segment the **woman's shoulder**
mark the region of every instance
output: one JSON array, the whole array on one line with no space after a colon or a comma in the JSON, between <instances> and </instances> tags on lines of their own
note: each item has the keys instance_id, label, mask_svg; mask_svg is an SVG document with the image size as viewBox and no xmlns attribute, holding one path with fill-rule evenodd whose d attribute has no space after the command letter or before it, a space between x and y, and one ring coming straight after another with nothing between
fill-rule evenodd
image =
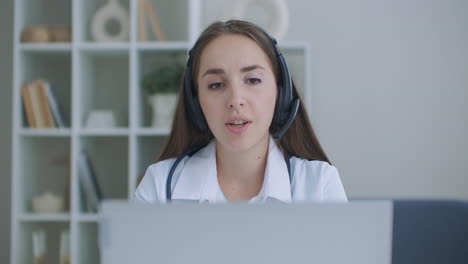
<instances>
[{"instance_id":1,"label":"woman's shoulder","mask_svg":"<svg viewBox=\"0 0 468 264\"><path fill-rule=\"evenodd\" d=\"M142 183L145 178L152 178L153 181L163 181L166 177L166 176L169 172L171 167L175 160L175 158L171 158L169 159L168 159L156 162L147 167L145 174L142 180Z\"/></svg>"},{"instance_id":2,"label":"woman's shoulder","mask_svg":"<svg viewBox=\"0 0 468 264\"><path fill-rule=\"evenodd\" d=\"M309 160L297 157L292 157L290 160L292 176L292 188L300 194L298 199L302 198L305 200L347 200L340 176L337 168L325 161L315 160Z\"/></svg>"},{"instance_id":3,"label":"woman's shoulder","mask_svg":"<svg viewBox=\"0 0 468 264\"><path fill-rule=\"evenodd\" d=\"M292 169L298 171L300 175L305 176L305 174L309 175L313 175L317 177L323 177L330 174L338 174L338 171L336 167L325 161L317 160L309 160L298 157L291 157L290 162Z\"/></svg>"},{"instance_id":4,"label":"woman's shoulder","mask_svg":"<svg viewBox=\"0 0 468 264\"><path fill-rule=\"evenodd\" d=\"M150 172L153 176L164 174L169 172L176 159L177 158L171 158L165 160L159 161L150 165L147 169L147 173Z\"/></svg>"},{"instance_id":5,"label":"woman's shoulder","mask_svg":"<svg viewBox=\"0 0 468 264\"><path fill-rule=\"evenodd\" d=\"M144 202L153 203L157 201L162 199L165 194L164 192L165 188L165 183L171 168L177 158L172 158L164 160L155 163L149 166L146 170L145 174L141 180L136 190L135 195L135 200Z\"/></svg>"}]
</instances>

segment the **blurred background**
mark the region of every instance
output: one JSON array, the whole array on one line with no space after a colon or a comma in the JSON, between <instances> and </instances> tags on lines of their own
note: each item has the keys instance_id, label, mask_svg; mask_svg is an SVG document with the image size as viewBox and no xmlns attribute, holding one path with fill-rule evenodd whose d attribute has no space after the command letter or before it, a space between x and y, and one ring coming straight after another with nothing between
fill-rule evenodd
<instances>
[{"instance_id":1,"label":"blurred background","mask_svg":"<svg viewBox=\"0 0 468 264\"><path fill-rule=\"evenodd\" d=\"M289 26L282 40L307 42L310 47L309 73L311 94L310 115L313 125L326 152L334 165L338 168L347 193L350 199L369 198L468 199L468 107L466 103L468 84L468 1L460 0L366 0L344 1L288 0ZM13 0L1 0L0 5L0 182L0 263L8 263L9 259L11 195L11 162L13 42ZM204 14L217 18L220 4L209 0Z\"/></svg>"}]
</instances>

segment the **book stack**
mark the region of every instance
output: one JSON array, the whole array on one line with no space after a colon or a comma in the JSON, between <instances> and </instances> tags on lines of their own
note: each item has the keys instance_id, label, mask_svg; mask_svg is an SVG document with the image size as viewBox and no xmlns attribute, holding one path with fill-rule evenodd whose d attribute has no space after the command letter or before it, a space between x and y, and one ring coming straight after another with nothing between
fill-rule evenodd
<instances>
[{"instance_id":1,"label":"book stack","mask_svg":"<svg viewBox=\"0 0 468 264\"><path fill-rule=\"evenodd\" d=\"M48 81L44 80L35 80L22 86L22 96L23 106L25 114L27 126L31 128L57 128L66 126L63 116L55 96Z\"/></svg>"}]
</instances>

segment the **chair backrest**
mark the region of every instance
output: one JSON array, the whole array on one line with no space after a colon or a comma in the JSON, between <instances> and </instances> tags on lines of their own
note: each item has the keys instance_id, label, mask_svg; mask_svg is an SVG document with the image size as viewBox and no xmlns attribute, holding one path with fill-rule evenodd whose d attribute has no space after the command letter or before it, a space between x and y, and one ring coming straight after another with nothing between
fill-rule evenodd
<instances>
[{"instance_id":1,"label":"chair backrest","mask_svg":"<svg viewBox=\"0 0 468 264\"><path fill-rule=\"evenodd\" d=\"M447 264L468 264L468 202L457 201L425 200L394 200L394 206L392 256L392 263L397 264L413 264L417 263L432 264L438 264L442 263Z\"/></svg>"}]
</instances>

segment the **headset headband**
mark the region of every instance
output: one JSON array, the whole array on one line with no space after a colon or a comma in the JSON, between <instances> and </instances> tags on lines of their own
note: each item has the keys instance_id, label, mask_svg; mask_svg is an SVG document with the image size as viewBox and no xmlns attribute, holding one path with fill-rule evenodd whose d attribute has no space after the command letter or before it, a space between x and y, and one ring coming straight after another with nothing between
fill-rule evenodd
<instances>
[{"instance_id":1,"label":"headset headband","mask_svg":"<svg viewBox=\"0 0 468 264\"><path fill-rule=\"evenodd\" d=\"M293 97L293 86L289 71L285 60L277 45L276 39L269 35L266 31L259 27L251 24L269 38L275 50L277 61L280 71L280 79L278 82L278 91L272 124L280 128L274 133L273 137L278 140L283 136L291 125L298 111L300 103L299 99ZM200 40L199 39L188 52L189 57L187 61L187 67L185 72L183 85L186 110L186 114L194 126L201 132L208 132L209 128L200 106L195 85L192 77L193 61L194 52L197 50Z\"/></svg>"}]
</instances>

